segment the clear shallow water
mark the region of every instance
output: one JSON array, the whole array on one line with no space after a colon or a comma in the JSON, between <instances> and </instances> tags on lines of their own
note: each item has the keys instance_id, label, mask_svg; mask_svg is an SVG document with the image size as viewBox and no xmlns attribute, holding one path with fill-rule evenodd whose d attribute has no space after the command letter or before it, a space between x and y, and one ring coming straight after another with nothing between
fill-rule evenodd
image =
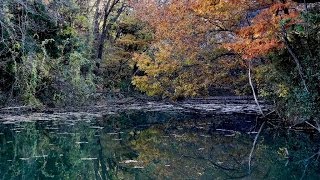
<instances>
[{"instance_id":1,"label":"clear shallow water","mask_svg":"<svg viewBox=\"0 0 320 180\"><path fill-rule=\"evenodd\" d=\"M260 138L252 160L252 173L248 176L248 158L252 145L254 134L247 133L254 131L255 123L255 116L241 115L218 116L210 118L185 116L181 114L132 112L100 118L74 119L70 120L18 122L13 124L6 124L0 123L0 179L235 179L301 179L320 179L319 159L314 154L319 150L318 137L292 131L284 132L272 129L265 129Z\"/></svg>"}]
</instances>

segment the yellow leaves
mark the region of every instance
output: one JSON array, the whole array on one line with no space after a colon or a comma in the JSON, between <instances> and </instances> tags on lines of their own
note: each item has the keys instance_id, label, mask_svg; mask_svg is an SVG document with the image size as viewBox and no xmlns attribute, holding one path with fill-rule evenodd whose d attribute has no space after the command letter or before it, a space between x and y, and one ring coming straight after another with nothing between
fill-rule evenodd
<instances>
[{"instance_id":1,"label":"yellow leaves","mask_svg":"<svg viewBox=\"0 0 320 180\"><path fill-rule=\"evenodd\" d=\"M279 97L287 97L289 94L289 88L283 84L278 84L278 89L277 93Z\"/></svg>"},{"instance_id":2,"label":"yellow leaves","mask_svg":"<svg viewBox=\"0 0 320 180\"><path fill-rule=\"evenodd\" d=\"M155 81L152 83L150 83L150 78L147 76L135 76L132 81L133 85L134 85L139 88L142 92L146 92L148 96L152 96L159 95L163 94L164 89L163 88L160 83L160 82Z\"/></svg>"},{"instance_id":3,"label":"yellow leaves","mask_svg":"<svg viewBox=\"0 0 320 180\"><path fill-rule=\"evenodd\" d=\"M127 34L125 35L118 40L117 39L116 45L132 45L137 43L138 42L136 37L134 35L130 34Z\"/></svg>"},{"instance_id":4,"label":"yellow leaves","mask_svg":"<svg viewBox=\"0 0 320 180\"><path fill-rule=\"evenodd\" d=\"M152 62L150 57L145 54L144 53L140 54L135 53L133 56L133 61L135 61L136 62L138 67L142 70L150 73L150 66Z\"/></svg>"}]
</instances>

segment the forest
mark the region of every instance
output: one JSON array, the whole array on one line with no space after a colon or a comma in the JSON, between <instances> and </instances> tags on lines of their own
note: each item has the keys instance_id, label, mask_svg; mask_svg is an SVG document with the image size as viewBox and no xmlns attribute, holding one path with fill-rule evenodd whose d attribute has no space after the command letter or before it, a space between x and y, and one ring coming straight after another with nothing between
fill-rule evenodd
<instances>
[{"instance_id":1,"label":"forest","mask_svg":"<svg viewBox=\"0 0 320 180\"><path fill-rule=\"evenodd\" d=\"M97 180L118 179L313 179L320 179L320 0L0 0L0 179L93 179Z\"/></svg>"},{"instance_id":2,"label":"forest","mask_svg":"<svg viewBox=\"0 0 320 180\"><path fill-rule=\"evenodd\" d=\"M261 99L267 100L273 104L276 112L284 121L292 123L309 122L319 130L320 124L320 72L320 65L318 61L320 57L320 6L316 0L259 0L255 1L245 0L0 0L0 100L1 106L23 105L37 107L58 107L90 105L99 99L98 92L111 98L126 97L134 95L145 96L159 100L168 99L174 101L196 97L201 97L231 95L238 96L244 95L253 96L256 100Z\"/></svg>"}]
</instances>

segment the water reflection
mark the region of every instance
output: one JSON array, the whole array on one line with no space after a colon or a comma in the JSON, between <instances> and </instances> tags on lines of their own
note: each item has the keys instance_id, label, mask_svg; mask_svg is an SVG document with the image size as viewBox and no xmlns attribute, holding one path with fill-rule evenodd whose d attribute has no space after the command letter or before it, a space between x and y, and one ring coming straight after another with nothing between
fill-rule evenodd
<instances>
[{"instance_id":1,"label":"water reflection","mask_svg":"<svg viewBox=\"0 0 320 180\"><path fill-rule=\"evenodd\" d=\"M12 124L0 124L0 179L228 179L233 178L256 179L299 179L303 177L307 179L320 179L318 154L315 154L319 148L319 137L306 135L302 133L270 130L265 130L256 148L252 168L252 174L248 176L248 155L251 149L254 134L247 132L254 132L255 124L255 116L245 115L219 116L210 118L186 116L181 114L165 113L141 113L133 112L110 116L99 119L19 122Z\"/></svg>"}]
</instances>

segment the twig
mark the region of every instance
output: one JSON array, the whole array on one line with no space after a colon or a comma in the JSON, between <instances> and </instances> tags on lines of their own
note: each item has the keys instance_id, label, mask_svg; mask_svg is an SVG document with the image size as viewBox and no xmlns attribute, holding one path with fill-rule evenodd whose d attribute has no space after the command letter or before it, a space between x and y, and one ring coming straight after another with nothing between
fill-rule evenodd
<instances>
[{"instance_id":1,"label":"twig","mask_svg":"<svg viewBox=\"0 0 320 180\"><path fill-rule=\"evenodd\" d=\"M305 123L312 127L318 131L319 131L320 134L320 128L313 125L309 122L307 121L305 121Z\"/></svg>"}]
</instances>

